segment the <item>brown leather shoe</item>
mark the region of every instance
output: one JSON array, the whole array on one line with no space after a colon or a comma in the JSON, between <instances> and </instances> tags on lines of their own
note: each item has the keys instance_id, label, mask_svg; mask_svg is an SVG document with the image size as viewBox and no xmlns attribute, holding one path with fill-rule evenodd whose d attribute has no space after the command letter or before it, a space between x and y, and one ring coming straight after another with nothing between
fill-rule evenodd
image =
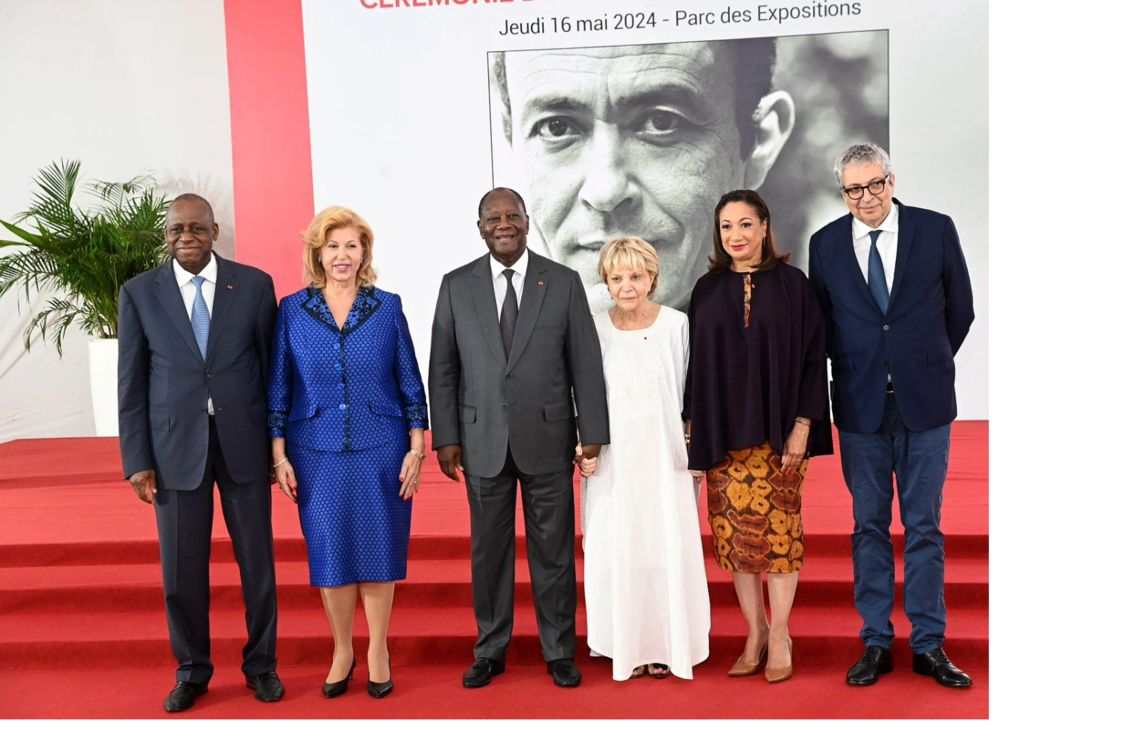
<instances>
[{"instance_id":1,"label":"brown leather shoe","mask_svg":"<svg viewBox=\"0 0 1140 740\"><path fill-rule=\"evenodd\" d=\"M774 669L770 667L765 667L765 678L770 683L776 683L785 681L791 678L794 672L793 666L791 661L792 653L792 640L788 640L790 664L785 668L778 668Z\"/></svg>"},{"instance_id":2,"label":"brown leather shoe","mask_svg":"<svg viewBox=\"0 0 1140 740\"><path fill-rule=\"evenodd\" d=\"M765 644L760 651L757 663L748 663L744 661L743 655L739 658L728 673L729 677L744 677L754 675L760 672L760 668L764 664L767 651L767 645Z\"/></svg>"}]
</instances>

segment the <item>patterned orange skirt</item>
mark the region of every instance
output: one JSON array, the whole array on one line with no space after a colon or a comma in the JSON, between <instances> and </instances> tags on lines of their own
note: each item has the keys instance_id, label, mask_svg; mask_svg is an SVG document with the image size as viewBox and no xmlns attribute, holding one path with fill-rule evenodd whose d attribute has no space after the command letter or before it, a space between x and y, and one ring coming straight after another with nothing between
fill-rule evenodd
<instances>
[{"instance_id":1,"label":"patterned orange skirt","mask_svg":"<svg viewBox=\"0 0 1140 740\"><path fill-rule=\"evenodd\" d=\"M746 573L793 573L803 568L803 532L801 515L802 487L808 463L805 458L797 472L787 476L780 472L780 456L768 443L740 451L730 451L724 461L707 472L708 510L717 562L722 569Z\"/></svg>"}]
</instances>

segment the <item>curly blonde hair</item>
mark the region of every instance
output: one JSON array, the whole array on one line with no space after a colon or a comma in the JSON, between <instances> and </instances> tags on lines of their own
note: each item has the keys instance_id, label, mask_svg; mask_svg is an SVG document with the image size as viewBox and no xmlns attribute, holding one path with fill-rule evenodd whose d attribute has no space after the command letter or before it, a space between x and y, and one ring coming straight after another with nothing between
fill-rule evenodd
<instances>
[{"instance_id":1,"label":"curly blonde hair","mask_svg":"<svg viewBox=\"0 0 1140 740\"><path fill-rule=\"evenodd\" d=\"M303 256L306 278L317 288L325 287L327 277L321 264L320 252L328 242L328 236L333 230L349 227L359 229L362 252L360 266L356 276L357 286L371 286L376 282L377 275L372 265L372 249L374 241L373 231L366 221L352 210L341 206L330 206L317 214L306 231L302 232L301 236L305 248Z\"/></svg>"}]
</instances>

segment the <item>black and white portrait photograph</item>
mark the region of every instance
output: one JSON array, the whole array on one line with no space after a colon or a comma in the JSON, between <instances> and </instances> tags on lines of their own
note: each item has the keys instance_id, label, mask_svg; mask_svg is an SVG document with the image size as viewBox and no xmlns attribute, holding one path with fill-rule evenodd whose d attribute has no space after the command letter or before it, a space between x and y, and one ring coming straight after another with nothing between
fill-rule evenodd
<instances>
[{"instance_id":1,"label":"black and white portrait photograph","mask_svg":"<svg viewBox=\"0 0 1140 740\"><path fill-rule=\"evenodd\" d=\"M889 146L888 85L888 31L871 31L802 36L489 52L488 67L494 185L516 188L527 200L533 247L581 273L594 311L613 305L597 271L598 252L609 239L636 235L653 245L662 259L658 298L663 304L684 310L695 280L706 271L712 249L714 205L723 193L737 189L756 189L771 207L774 233L780 251L793 253L792 263L806 270L808 237L812 230L845 210L832 173L832 163L843 142L869 140Z\"/></svg>"}]
</instances>

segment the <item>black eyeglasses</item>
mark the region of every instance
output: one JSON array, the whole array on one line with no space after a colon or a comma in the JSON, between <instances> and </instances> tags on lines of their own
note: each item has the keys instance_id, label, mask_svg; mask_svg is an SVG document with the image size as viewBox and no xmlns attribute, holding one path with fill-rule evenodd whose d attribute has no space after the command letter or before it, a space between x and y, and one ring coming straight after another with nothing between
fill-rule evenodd
<instances>
[{"instance_id":1,"label":"black eyeglasses","mask_svg":"<svg viewBox=\"0 0 1140 740\"><path fill-rule=\"evenodd\" d=\"M873 195L881 194L884 190L889 179L889 177L873 181L865 186L854 186L847 188L840 188L846 197L852 200L860 200L863 196L865 188Z\"/></svg>"}]
</instances>

